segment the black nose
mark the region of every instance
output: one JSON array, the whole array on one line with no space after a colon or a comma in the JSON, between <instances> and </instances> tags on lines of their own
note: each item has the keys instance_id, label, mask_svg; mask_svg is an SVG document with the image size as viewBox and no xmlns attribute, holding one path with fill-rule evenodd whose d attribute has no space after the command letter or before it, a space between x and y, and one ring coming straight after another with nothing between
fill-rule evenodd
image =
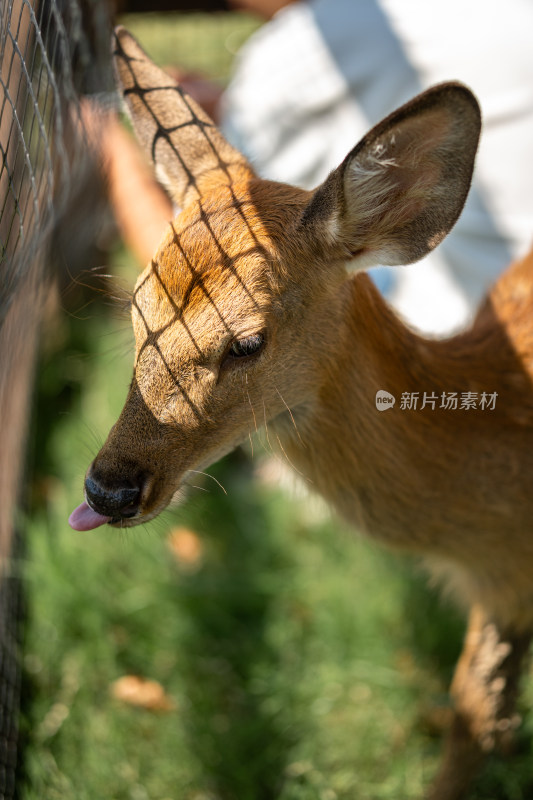
<instances>
[{"instance_id":1,"label":"black nose","mask_svg":"<svg viewBox=\"0 0 533 800\"><path fill-rule=\"evenodd\" d=\"M127 518L135 516L138 512L141 492L141 486L126 485L122 486L114 486L106 485L88 474L85 481L85 490L87 502L97 513L114 518Z\"/></svg>"}]
</instances>

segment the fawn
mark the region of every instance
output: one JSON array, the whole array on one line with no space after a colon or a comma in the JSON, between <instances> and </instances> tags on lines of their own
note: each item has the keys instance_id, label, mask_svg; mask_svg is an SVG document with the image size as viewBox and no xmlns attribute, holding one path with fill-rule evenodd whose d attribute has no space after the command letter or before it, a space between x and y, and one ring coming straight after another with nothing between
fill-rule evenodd
<instances>
[{"instance_id":1,"label":"fawn","mask_svg":"<svg viewBox=\"0 0 533 800\"><path fill-rule=\"evenodd\" d=\"M85 502L71 514L71 526L84 531L105 523L120 527L134 526L159 515L193 470L203 469L240 444L257 425L268 423L288 459L339 512L359 529L392 546L418 553L470 609L469 627L452 686L455 711L441 770L429 794L435 800L461 798L485 754L509 741L516 724L514 709L519 679L533 631L533 539L528 538L533 509L528 476L533 474L533 258L514 265L496 284L469 331L443 341L425 340L406 327L386 304L362 268L375 264L405 264L418 260L438 244L456 222L469 189L480 129L480 109L470 90L456 83L441 84L418 96L373 128L314 193L257 178L246 159L230 146L199 106L150 61L131 35L120 27L116 33L115 67L135 132L181 210L134 289L132 313L136 344L134 376L123 411L85 476ZM481 408L460 411L440 400L454 392L485 398ZM379 412L378 398L399 398L405 393L420 394L417 409L397 403Z\"/></svg>"}]
</instances>

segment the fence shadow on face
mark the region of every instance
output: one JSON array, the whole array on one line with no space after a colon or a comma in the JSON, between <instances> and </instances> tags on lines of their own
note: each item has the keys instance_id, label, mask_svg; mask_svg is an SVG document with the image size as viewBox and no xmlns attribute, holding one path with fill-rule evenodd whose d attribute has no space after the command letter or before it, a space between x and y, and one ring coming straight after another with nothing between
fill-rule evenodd
<instances>
[{"instance_id":1,"label":"fence shadow on face","mask_svg":"<svg viewBox=\"0 0 533 800\"><path fill-rule=\"evenodd\" d=\"M238 262L243 263L247 257L265 256L265 252L245 216L242 203L232 190L229 210L239 217L248 230L250 243L237 251L230 254L224 247L210 219L213 212L206 211L200 202L200 220L195 220L193 228L200 225L208 242L208 248L214 255L212 263L197 264L184 241L189 238L191 232L186 229L178 232L175 222L170 223L172 234L171 245L180 258L173 274L169 275L167 270L162 269L156 258L152 259L144 277L138 284L133 294L132 306L144 326L143 340L137 343L138 349L135 363L139 363L146 349L151 348L164 372L170 379L176 390L193 412L198 422L202 423L202 416L180 379L178 372L171 362L177 354L166 353L160 343L160 338L173 326L178 326L192 345L195 356L200 363L210 362L211 354L204 350L192 327L184 316L193 293L202 295L204 305L214 311L214 323L222 336L231 336L230 311L233 301L231 295L227 299L227 307L215 299L207 284L206 275L210 269L227 274L249 302L251 308L258 309L260 304L238 268ZM164 298L165 311L160 324L147 316L140 300L146 286L149 293L157 290L159 296ZM154 282L151 288L147 284Z\"/></svg>"}]
</instances>

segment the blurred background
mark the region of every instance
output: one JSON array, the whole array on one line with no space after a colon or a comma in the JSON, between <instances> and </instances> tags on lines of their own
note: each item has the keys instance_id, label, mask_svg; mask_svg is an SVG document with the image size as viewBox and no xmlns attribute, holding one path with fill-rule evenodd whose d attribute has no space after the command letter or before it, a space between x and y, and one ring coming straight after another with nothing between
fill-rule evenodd
<instances>
[{"instance_id":1,"label":"blurred background","mask_svg":"<svg viewBox=\"0 0 533 800\"><path fill-rule=\"evenodd\" d=\"M124 532L104 527L83 535L68 528L67 515L82 499L84 473L122 407L131 375L133 348L127 301L143 263L141 246L123 244L129 233L113 207L112 181L101 160L117 133L93 110L116 107L108 60L111 23L118 20L132 31L156 62L226 86L239 48L264 24L259 17L212 3L192 3L178 11L135 0L115 8L96 0L13 0L2 7L0 226L2 253L0 296L0 603L0 797L34 800L325 800L418 798L435 769L448 715L446 693L463 632L463 618L429 589L414 562L387 554L343 527L320 502L279 478L274 455L261 435L254 451L242 448L209 470L216 480L203 479L182 504L148 525ZM533 792L531 748L533 683L529 680L523 699L524 721L511 762L495 760L474 788L473 798L521 800Z\"/></svg>"}]
</instances>

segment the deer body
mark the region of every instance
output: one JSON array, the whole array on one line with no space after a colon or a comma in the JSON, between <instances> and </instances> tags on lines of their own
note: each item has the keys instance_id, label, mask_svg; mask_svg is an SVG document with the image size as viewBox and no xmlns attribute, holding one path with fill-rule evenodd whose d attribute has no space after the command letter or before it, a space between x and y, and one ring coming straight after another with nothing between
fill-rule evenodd
<instances>
[{"instance_id":1,"label":"deer body","mask_svg":"<svg viewBox=\"0 0 533 800\"><path fill-rule=\"evenodd\" d=\"M533 469L533 392L528 372L533 356L531 339L523 341L523 323L533 308L533 258L529 257L506 274L493 294L494 303L505 299L505 312L511 323L504 329L495 328L499 307L488 304L470 331L445 341L423 340L400 324L366 276L353 276L341 290L339 316L331 321L338 335L330 353L317 359L316 394L302 411L285 412L283 420L273 422L290 462L357 528L391 546L422 554L440 571L445 569L467 601L482 593L484 604L503 621L526 627L532 623L533 562L532 511L527 477ZM451 390L499 393L494 410L439 409L442 393ZM383 413L376 412L375 395L383 387L398 399L395 407ZM418 392L420 402L415 410L397 408L402 392ZM424 392L437 396L435 407L420 408ZM519 295L513 289L522 278L524 289Z\"/></svg>"},{"instance_id":2,"label":"deer body","mask_svg":"<svg viewBox=\"0 0 533 800\"><path fill-rule=\"evenodd\" d=\"M514 266L496 286L470 330L444 342L421 339L395 316L365 274L347 274L347 261L357 270L374 263L409 263L435 247L457 219L469 187L480 124L478 105L469 91L458 85L443 85L420 96L374 128L315 193L258 179L240 154L225 141L202 111L153 64L128 33L117 31L117 71L137 134L183 211L171 224L160 248L138 281L131 305L136 344L134 377L124 410L89 470L85 481L86 502L71 515L72 526L83 531L106 522L123 527L154 518L188 478L234 448L260 426L307 483L359 529L389 545L421 554L471 608L470 627L452 690L457 708L443 767L431 795L434 800L451 800L462 796L482 756L511 732L518 678L533 628L533 545L529 477L533 472L533 259ZM494 408L464 410L439 407L443 392L497 394ZM399 400L405 392L435 397L434 407L402 409ZM376 391L391 392L397 404L383 413L376 408Z\"/></svg>"}]
</instances>

